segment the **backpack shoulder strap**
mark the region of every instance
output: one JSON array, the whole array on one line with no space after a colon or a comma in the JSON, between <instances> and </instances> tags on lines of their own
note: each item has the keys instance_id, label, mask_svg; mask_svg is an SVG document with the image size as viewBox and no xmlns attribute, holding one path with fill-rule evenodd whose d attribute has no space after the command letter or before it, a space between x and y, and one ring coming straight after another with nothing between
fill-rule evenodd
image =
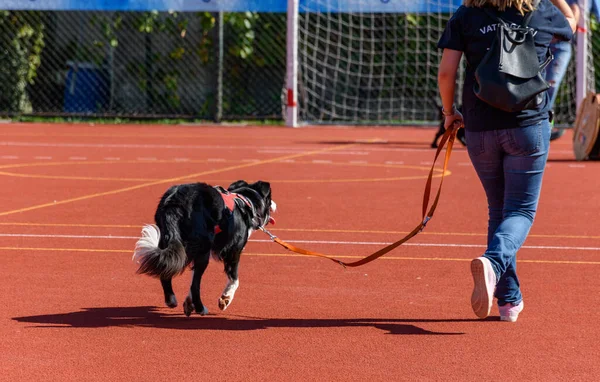
<instances>
[{"instance_id":1,"label":"backpack shoulder strap","mask_svg":"<svg viewBox=\"0 0 600 382\"><path fill-rule=\"evenodd\" d=\"M528 13L523 19L522 24L521 22L521 27L525 28L526 27L527 27L532 17L535 10L533 11Z\"/></svg>"},{"instance_id":2,"label":"backpack shoulder strap","mask_svg":"<svg viewBox=\"0 0 600 382\"><path fill-rule=\"evenodd\" d=\"M491 9L487 7L482 7L483 11L489 16L495 20L502 24L507 25L508 23L498 16L497 13L492 11ZM528 13L523 19L521 25L522 29L523 28L527 27L533 15L533 12L535 11L535 7L539 4L539 0L534 2L534 11Z\"/></svg>"}]
</instances>

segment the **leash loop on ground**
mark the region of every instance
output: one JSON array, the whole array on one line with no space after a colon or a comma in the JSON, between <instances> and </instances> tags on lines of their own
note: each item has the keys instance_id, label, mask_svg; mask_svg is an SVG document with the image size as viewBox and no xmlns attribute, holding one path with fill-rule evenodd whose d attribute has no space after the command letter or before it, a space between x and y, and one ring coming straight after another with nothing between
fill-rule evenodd
<instances>
[{"instance_id":1,"label":"leash loop on ground","mask_svg":"<svg viewBox=\"0 0 600 382\"><path fill-rule=\"evenodd\" d=\"M269 236L271 240L292 252L304 255L326 258L345 267L357 267L370 262L382 256L406 242L421 232L432 218L439 201L444 180L447 170L453 146L458 130L463 126L459 123L454 123L446 131L442 137L436 152L432 166L430 171L428 177L423 195L422 216L422 220L420 224L408 234L399 240L381 249L374 253L354 262L344 262L332 256L296 247L283 241L263 227L259 228ZM441 180L434 200L429 208L429 203L431 192L433 175L436 163L439 156L444 147L446 148Z\"/></svg>"},{"instance_id":2,"label":"leash loop on ground","mask_svg":"<svg viewBox=\"0 0 600 382\"><path fill-rule=\"evenodd\" d=\"M419 232L422 232L425 228L427 224L431 218L430 216L426 216L424 220L423 221L422 226Z\"/></svg>"}]
</instances>

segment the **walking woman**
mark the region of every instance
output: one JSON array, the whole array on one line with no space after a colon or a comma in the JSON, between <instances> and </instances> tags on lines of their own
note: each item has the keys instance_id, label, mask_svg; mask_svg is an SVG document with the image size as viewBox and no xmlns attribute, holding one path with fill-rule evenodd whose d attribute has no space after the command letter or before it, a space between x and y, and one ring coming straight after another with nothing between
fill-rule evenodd
<instances>
[{"instance_id":1,"label":"walking woman","mask_svg":"<svg viewBox=\"0 0 600 382\"><path fill-rule=\"evenodd\" d=\"M550 143L549 98L545 91L542 102L529 109L511 113L497 109L478 99L473 90L476 69L496 36L496 22L482 9L488 7L507 22L520 25L526 13L533 12L528 26L536 31L534 39L539 62L546 61L548 46L554 37L564 40L570 40L576 27L573 13L564 0L465 0L449 21L437 46L444 50L438 72L439 89L442 101L446 128L456 122L464 124L468 153L487 196L489 215L487 238L487 248L484 255L471 261L471 270L474 282L471 304L476 315L483 319L490 314L494 297L497 298L501 320L515 322L524 306L516 265L516 254L528 235L536 213ZM462 105L464 116L459 113L454 105L456 79L460 61L464 53L466 61L466 70L463 90Z\"/></svg>"}]
</instances>

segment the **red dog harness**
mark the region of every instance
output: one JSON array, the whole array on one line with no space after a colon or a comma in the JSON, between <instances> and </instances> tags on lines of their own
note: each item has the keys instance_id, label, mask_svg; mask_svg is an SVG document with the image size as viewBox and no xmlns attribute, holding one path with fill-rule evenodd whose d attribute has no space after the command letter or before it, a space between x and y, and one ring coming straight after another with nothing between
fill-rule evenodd
<instances>
[{"instance_id":1,"label":"red dog harness","mask_svg":"<svg viewBox=\"0 0 600 382\"><path fill-rule=\"evenodd\" d=\"M220 187L214 187L220 194L222 198L226 208L232 213L236 205L235 200L238 199L242 201L249 207L252 209L252 205L247 198L241 195L236 193L232 193ZM223 231L222 230L221 227L217 224L214 229L215 235Z\"/></svg>"}]
</instances>

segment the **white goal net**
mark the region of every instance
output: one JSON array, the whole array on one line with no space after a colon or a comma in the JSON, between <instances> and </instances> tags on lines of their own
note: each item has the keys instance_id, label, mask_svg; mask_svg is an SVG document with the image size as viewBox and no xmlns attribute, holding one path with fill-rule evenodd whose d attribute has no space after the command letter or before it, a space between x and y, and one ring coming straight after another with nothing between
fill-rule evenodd
<instances>
[{"instance_id":1,"label":"white goal net","mask_svg":"<svg viewBox=\"0 0 600 382\"><path fill-rule=\"evenodd\" d=\"M298 7L297 94L298 122L334 124L438 124L440 104L437 85L437 67L442 53L437 48L437 43L452 12L462 3L458 0L301 0ZM573 58L560 90L556 106L557 120L564 125L572 124L576 115L575 89L576 79L575 58L576 54L574 48ZM590 87L593 88L593 50L590 43L588 50ZM462 78L458 78L457 103L460 103Z\"/></svg>"}]
</instances>

